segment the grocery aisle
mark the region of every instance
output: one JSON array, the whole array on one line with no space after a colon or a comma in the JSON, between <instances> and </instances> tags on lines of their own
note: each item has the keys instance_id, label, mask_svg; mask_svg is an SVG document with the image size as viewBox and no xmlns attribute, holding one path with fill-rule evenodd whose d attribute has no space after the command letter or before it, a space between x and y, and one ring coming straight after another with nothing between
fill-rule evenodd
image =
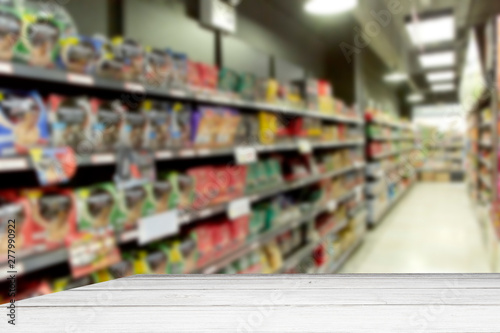
<instances>
[{"instance_id":1,"label":"grocery aisle","mask_svg":"<svg viewBox=\"0 0 500 333\"><path fill-rule=\"evenodd\" d=\"M479 273L490 272L487 260L488 256L482 242L479 224L475 218L464 184L442 183L417 183L401 201L374 230L369 232L363 244L342 269L340 273Z\"/></svg>"}]
</instances>

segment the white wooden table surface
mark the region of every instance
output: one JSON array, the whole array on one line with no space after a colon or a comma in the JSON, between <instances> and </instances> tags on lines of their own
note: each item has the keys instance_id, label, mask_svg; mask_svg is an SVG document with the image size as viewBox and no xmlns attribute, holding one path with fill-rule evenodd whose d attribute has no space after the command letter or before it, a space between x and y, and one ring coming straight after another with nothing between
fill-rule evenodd
<instances>
[{"instance_id":1,"label":"white wooden table surface","mask_svg":"<svg viewBox=\"0 0 500 333\"><path fill-rule=\"evenodd\" d=\"M93 285L18 302L16 324L15 328L7 323L6 308L2 306L0 332L225 332L444 332L500 332L500 274L425 275L279 275L271 276L191 275L187 276L169 275L136 276Z\"/></svg>"}]
</instances>

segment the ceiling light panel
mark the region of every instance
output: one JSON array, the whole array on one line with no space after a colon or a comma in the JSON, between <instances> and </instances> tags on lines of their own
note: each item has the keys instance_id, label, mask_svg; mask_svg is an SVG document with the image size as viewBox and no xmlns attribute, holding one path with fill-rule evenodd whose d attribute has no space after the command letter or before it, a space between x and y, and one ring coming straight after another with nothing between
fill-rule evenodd
<instances>
[{"instance_id":1,"label":"ceiling light panel","mask_svg":"<svg viewBox=\"0 0 500 333\"><path fill-rule=\"evenodd\" d=\"M311 0L306 3L304 8L308 12L312 14L319 15L327 15L336 14L344 12L351 10L357 6L359 0Z\"/></svg>"},{"instance_id":2,"label":"ceiling light panel","mask_svg":"<svg viewBox=\"0 0 500 333\"><path fill-rule=\"evenodd\" d=\"M447 51L445 52L433 53L427 54L423 54L419 56L419 61L421 65L424 69L444 67L451 66L455 66L456 57L454 51Z\"/></svg>"},{"instance_id":3,"label":"ceiling light panel","mask_svg":"<svg viewBox=\"0 0 500 333\"><path fill-rule=\"evenodd\" d=\"M428 83L429 82L434 82L449 81L454 80L456 76L454 71L443 71L441 72L435 72L429 73L426 75Z\"/></svg>"},{"instance_id":4,"label":"ceiling light panel","mask_svg":"<svg viewBox=\"0 0 500 333\"><path fill-rule=\"evenodd\" d=\"M453 16L446 16L430 19L426 19L419 21L406 23L406 27L407 31L413 44L419 46L454 40L455 38L455 20Z\"/></svg>"},{"instance_id":5,"label":"ceiling light panel","mask_svg":"<svg viewBox=\"0 0 500 333\"><path fill-rule=\"evenodd\" d=\"M447 84L436 84L431 86L431 90L434 92L445 92L454 91L455 89L455 85L451 83Z\"/></svg>"}]
</instances>

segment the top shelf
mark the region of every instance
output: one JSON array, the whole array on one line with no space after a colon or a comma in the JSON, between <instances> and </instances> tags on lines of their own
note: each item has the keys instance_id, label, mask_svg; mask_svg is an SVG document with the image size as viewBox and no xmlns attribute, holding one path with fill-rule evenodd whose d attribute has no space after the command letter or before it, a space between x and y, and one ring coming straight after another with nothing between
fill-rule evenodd
<instances>
[{"instance_id":1,"label":"top shelf","mask_svg":"<svg viewBox=\"0 0 500 333\"><path fill-rule=\"evenodd\" d=\"M0 78L7 78L11 80L31 81L78 87L84 87L89 90L137 93L144 94L149 98L168 99L209 104L213 104L259 111L266 111L278 113L286 115L292 115L317 118L324 120L349 124L364 124L363 118L353 118L340 115L326 114L316 110L308 110L285 105L280 105L250 101L222 96L198 93L183 89L169 89L165 87L154 87L132 82L126 82L87 75L69 73L59 70L34 67L20 64L0 62Z\"/></svg>"}]
</instances>

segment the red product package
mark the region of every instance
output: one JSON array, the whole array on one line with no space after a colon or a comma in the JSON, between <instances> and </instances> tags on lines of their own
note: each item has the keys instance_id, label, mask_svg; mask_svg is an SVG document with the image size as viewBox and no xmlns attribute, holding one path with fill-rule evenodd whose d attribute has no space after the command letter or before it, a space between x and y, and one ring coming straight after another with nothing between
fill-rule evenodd
<instances>
[{"instance_id":1,"label":"red product package","mask_svg":"<svg viewBox=\"0 0 500 333\"><path fill-rule=\"evenodd\" d=\"M8 243L11 238L14 242L16 252L24 249L26 246L24 239L29 226L26 222L26 213L29 209L29 203L26 199L19 196L16 191L12 190L0 191L0 250L1 251L0 257L7 257L9 246L12 242Z\"/></svg>"},{"instance_id":2,"label":"red product package","mask_svg":"<svg viewBox=\"0 0 500 333\"><path fill-rule=\"evenodd\" d=\"M215 167L209 172L209 179L216 191L215 193L217 194L213 201L214 205L215 204L226 202L230 200L230 188L232 180L231 173L231 166L221 166Z\"/></svg>"},{"instance_id":3,"label":"red product package","mask_svg":"<svg viewBox=\"0 0 500 333\"><path fill-rule=\"evenodd\" d=\"M193 206L196 209L200 209L204 207L209 206L217 195L217 188L210 179L209 175L211 171L212 167L207 166L203 167L192 168L187 171L187 175L193 179L195 184L195 189L196 197Z\"/></svg>"},{"instance_id":4,"label":"red product package","mask_svg":"<svg viewBox=\"0 0 500 333\"><path fill-rule=\"evenodd\" d=\"M71 190L54 188L42 190L38 189L22 191L22 195L26 197L29 203L26 212L26 233L24 236L24 240L27 247L39 246L46 250L57 248L63 246L66 239L71 235L76 234L76 204Z\"/></svg>"},{"instance_id":5,"label":"red product package","mask_svg":"<svg viewBox=\"0 0 500 333\"><path fill-rule=\"evenodd\" d=\"M244 216L229 222L229 226L231 238L231 242L236 243L241 243L245 242L246 238L248 237L249 231L249 227L250 217L248 216Z\"/></svg>"},{"instance_id":6,"label":"red product package","mask_svg":"<svg viewBox=\"0 0 500 333\"><path fill-rule=\"evenodd\" d=\"M197 242L197 248L200 253L202 257L213 252L214 248L214 245L212 241L212 229L210 225L206 223L195 226L192 231L195 233Z\"/></svg>"},{"instance_id":7,"label":"red product package","mask_svg":"<svg viewBox=\"0 0 500 333\"><path fill-rule=\"evenodd\" d=\"M230 200L238 198L243 196L245 192L246 183L247 175L247 166L232 166L229 170L230 180L230 184L228 192Z\"/></svg>"},{"instance_id":8,"label":"red product package","mask_svg":"<svg viewBox=\"0 0 500 333\"><path fill-rule=\"evenodd\" d=\"M218 68L215 66L210 65L202 63L198 63L199 69L200 74L201 72L201 77L202 85L205 89L213 91L217 90L218 80Z\"/></svg>"},{"instance_id":9,"label":"red product package","mask_svg":"<svg viewBox=\"0 0 500 333\"><path fill-rule=\"evenodd\" d=\"M231 237L230 222L226 220L227 221L221 222L215 222L211 224L212 232L212 241L216 252L223 251L228 248L231 242Z\"/></svg>"},{"instance_id":10,"label":"red product package","mask_svg":"<svg viewBox=\"0 0 500 333\"><path fill-rule=\"evenodd\" d=\"M302 118L293 118L288 126L288 131L290 136L299 137L307 137L307 131L304 124L304 119Z\"/></svg>"},{"instance_id":11,"label":"red product package","mask_svg":"<svg viewBox=\"0 0 500 333\"><path fill-rule=\"evenodd\" d=\"M203 88L203 84L202 77L199 64L192 61L188 60L188 84L191 89L199 89Z\"/></svg>"},{"instance_id":12,"label":"red product package","mask_svg":"<svg viewBox=\"0 0 500 333\"><path fill-rule=\"evenodd\" d=\"M324 97L328 97L333 95L332 88L331 84L327 81L320 80L319 82L318 80L318 95Z\"/></svg>"}]
</instances>

